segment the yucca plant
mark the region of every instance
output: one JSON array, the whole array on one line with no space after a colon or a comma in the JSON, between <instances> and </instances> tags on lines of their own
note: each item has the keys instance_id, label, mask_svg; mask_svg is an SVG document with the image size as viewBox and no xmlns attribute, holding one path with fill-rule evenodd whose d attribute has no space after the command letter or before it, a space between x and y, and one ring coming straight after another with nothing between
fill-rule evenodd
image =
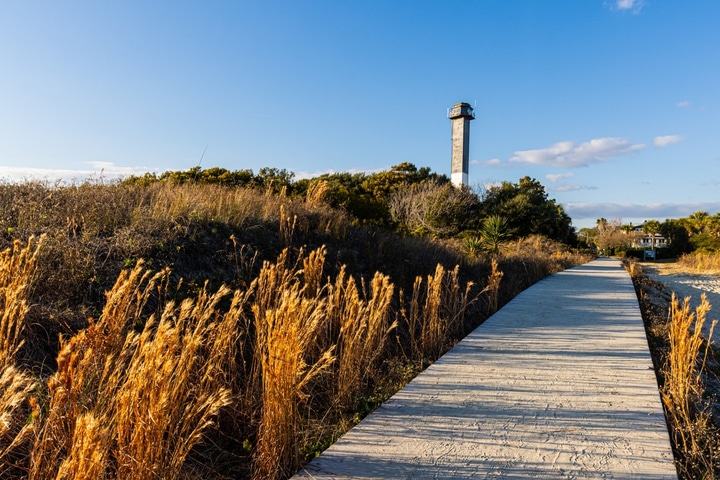
<instances>
[{"instance_id":1,"label":"yucca plant","mask_svg":"<svg viewBox=\"0 0 720 480\"><path fill-rule=\"evenodd\" d=\"M497 215L493 215L484 219L480 233L484 247L491 257L496 258L500 253L501 243L512 237L512 232L508 226L507 219Z\"/></svg>"}]
</instances>

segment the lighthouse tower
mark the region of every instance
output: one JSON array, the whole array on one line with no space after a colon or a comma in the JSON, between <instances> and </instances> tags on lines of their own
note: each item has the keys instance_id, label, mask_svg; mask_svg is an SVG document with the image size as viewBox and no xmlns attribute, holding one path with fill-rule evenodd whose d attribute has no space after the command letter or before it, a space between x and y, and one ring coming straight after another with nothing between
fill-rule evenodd
<instances>
[{"instance_id":1,"label":"lighthouse tower","mask_svg":"<svg viewBox=\"0 0 720 480\"><path fill-rule=\"evenodd\" d=\"M454 105L448 112L448 117L452 122L452 131L451 135L452 143L451 166L451 178L452 182L455 186L468 185L469 155L469 144L470 122L475 116L472 106L467 103L462 102Z\"/></svg>"}]
</instances>

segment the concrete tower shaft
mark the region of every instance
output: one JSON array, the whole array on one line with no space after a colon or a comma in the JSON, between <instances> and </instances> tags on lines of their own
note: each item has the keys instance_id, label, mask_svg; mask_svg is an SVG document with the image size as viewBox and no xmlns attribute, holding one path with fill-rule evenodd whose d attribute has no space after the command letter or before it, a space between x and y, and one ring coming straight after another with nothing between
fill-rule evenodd
<instances>
[{"instance_id":1,"label":"concrete tower shaft","mask_svg":"<svg viewBox=\"0 0 720 480\"><path fill-rule=\"evenodd\" d=\"M469 157L469 149L470 121L474 119L475 115L472 106L467 103L462 102L454 105L448 112L448 118L452 120L452 129L451 138L452 142L451 165L451 179L453 184L457 186L468 185Z\"/></svg>"}]
</instances>

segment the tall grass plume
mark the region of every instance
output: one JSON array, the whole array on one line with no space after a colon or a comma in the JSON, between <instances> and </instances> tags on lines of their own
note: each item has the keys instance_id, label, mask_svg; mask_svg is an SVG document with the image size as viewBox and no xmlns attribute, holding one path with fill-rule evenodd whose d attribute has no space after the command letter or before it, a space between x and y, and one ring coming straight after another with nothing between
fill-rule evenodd
<instances>
[{"instance_id":1,"label":"tall grass plume","mask_svg":"<svg viewBox=\"0 0 720 480\"><path fill-rule=\"evenodd\" d=\"M702 330L711 307L704 293L694 313L690 309L690 299L686 298L682 304L673 293L669 315L669 349L664 374L665 381L661 394L669 419L670 429L677 449L684 458L683 462L684 468L695 471L684 472L694 479L696 474L706 477L718 468L712 464L720 459L718 452L714 451L718 445L718 437L717 426L713 426L707 402L704 398L705 386L703 377L710 344L704 337ZM712 321L707 338L711 338L717 321Z\"/></svg>"},{"instance_id":2,"label":"tall grass plume","mask_svg":"<svg viewBox=\"0 0 720 480\"><path fill-rule=\"evenodd\" d=\"M369 293L364 282L359 290L354 279L345 275L345 270L341 269L330 291L329 312L333 323L338 326L338 355L339 359L336 377L336 401L342 406L348 406L352 396L360 390L361 386L373 373L372 367L375 360L382 355L384 345L389 333L397 326L397 321L390 324L391 306L394 291L394 287L387 276L376 273L370 283Z\"/></svg>"},{"instance_id":3,"label":"tall grass plume","mask_svg":"<svg viewBox=\"0 0 720 480\"><path fill-rule=\"evenodd\" d=\"M34 431L34 423L27 421L31 413L29 401L31 393L38 387L40 382L29 372L22 369L18 355L25 341L27 315L30 308L28 294L33 283L38 255L45 237L38 239L30 238L24 246L20 241L15 241L12 247L0 252L0 478L7 478L22 471L20 468L29 454L31 437Z\"/></svg>"},{"instance_id":4,"label":"tall grass plume","mask_svg":"<svg viewBox=\"0 0 720 480\"><path fill-rule=\"evenodd\" d=\"M261 415L253 471L253 479L280 479L292 473L299 465L298 437L300 430L300 412L298 402L305 397L304 387L316 376L328 368L335 359L332 347L324 351L318 359L308 359L309 354L326 319L325 299L311 294L306 296L294 270L286 267L284 257L274 264L266 261L256 283L257 297L263 300L252 305L256 328L255 359L261 369Z\"/></svg>"},{"instance_id":5,"label":"tall grass plume","mask_svg":"<svg viewBox=\"0 0 720 480\"><path fill-rule=\"evenodd\" d=\"M171 301L164 306L162 313L145 316L146 308L163 274L151 275L139 264L130 272L121 275L114 289L108 292L106 307L98 320L64 344L58 359L58 370L48 382L49 392L47 411L42 413L42 426L32 454L29 479L66 478L121 478L148 479L180 477L189 452L200 441L220 410L231 402L231 395L227 384L226 359L231 353L237 323L244 299L241 295L234 295L227 313L219 314L217 307L231 292L222 288L212 296L203 291L194 299L187 299L178 305Z\"/></svg>"},{"instance_id":6,"label":"tall grass plume","mask_svg":"<svg viewBox=\"0 0 720 480\"><path fill-rule=\"evenodd\" d=\"M400 312L408 333L409 349L411 358L419 364L436 359L451 346L453 336L462 325L465 313L476 298L471 296L473 283L468 281L462 289L459 277L459 266L448 272L441 264L437 264L434 275L429 275L424 279L418 276L415 280L408 307L401 305Z\"/></svg>"}]
</instances>

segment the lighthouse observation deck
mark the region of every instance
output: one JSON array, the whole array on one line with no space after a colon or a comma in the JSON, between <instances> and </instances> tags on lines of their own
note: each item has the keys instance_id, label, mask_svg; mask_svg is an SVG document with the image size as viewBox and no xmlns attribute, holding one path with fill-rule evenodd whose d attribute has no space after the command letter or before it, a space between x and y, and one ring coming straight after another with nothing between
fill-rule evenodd
<instances>
[{"instance_id":1,"label":"lighthouse observation deck","mask_svg":"<svg viewBox=\"0 0 720 480\"><path fill-rule=\"evenodd\" d=\"M456 104L448 110L448 118L452 119L466 117L471 119L475 119L475 114L473 109L471 105L467 103L461 102Z\"/></svg>"}]
</instances>

